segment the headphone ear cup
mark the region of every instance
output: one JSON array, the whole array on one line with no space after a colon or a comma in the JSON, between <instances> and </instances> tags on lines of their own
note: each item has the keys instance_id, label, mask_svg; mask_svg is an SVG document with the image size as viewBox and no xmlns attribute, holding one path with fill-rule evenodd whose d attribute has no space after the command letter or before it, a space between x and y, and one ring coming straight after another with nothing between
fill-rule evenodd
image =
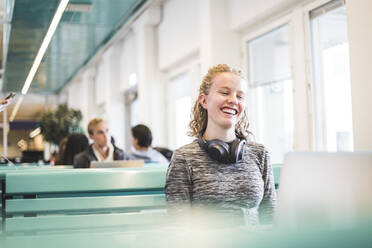
<instances>
[{"instance_id":1,"label":"headphone ear cup","mask_svg":"<svg viewBox=\"0 0 372 248\"><path fill-rule=\"evenodd\" d=\"M244 145L246 144L246 140L245 139L239 140L241 139L235 139L231 145L230 154L230 160L233 164L234 163L238 162L242 160L244 156Z\"/></svg>"},{"instance_id":2,"label":"headphone ear cup","mask_svg":"<svg viewBox=\"0 0 372 248\"><path fill-rule=\"evenodd\" d=\"M207 151L210 157L215 160L221 162L225 163L229 161L230 148L228 144L220 140L214 139L216 140L207 141Z\"/></svg>"}]
</instances>

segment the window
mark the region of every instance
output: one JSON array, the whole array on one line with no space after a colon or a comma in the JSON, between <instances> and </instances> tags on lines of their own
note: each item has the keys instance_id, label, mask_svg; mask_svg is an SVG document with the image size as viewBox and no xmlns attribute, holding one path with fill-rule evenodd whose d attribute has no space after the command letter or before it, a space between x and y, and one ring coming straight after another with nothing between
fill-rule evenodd
<instances>
[{"instance_id":1,"label":"window","mask_svg":"<svg viewBox=\"0 0 372 248\"><path fill-rule=\"evenodd\" d=\"M290 37L289 26L286 24L247 42L248 60L248 77L249 81L248 114L251 125L251 130L255 136L256 141L265 145L269 150L271 154L271 159L273 163L282 163L285 153L293 149L293 115L292 90L290 44Z\"/></svg>"},{"instance_id":2,"label":"window","mask_svg":"<svg viewBox=\"0 0 372 248\"><path fill-rule=\"evenodd\" d=\"M190 78L189 73L182 73L170 79L168 91L169 121L169 133L170 139L169 145L171 149L175 149L187 144L191 142L192 138L187 135L188 129L189 131L188 125L190 121L191 108L192 102L191 103L190 84Z\"/></svg>"},{"instance_id":3,"label":"window","mask_svg":"<svg viewBox=\"0 0 372 248\"><path fill-rule=\"evenodd\" d=\"M311 11L310 17L311 40L313 92L314 130L315 149L326 151L351 151L353 147L352 121L351 98L349 60L346 15L346 9L343 1L336 0Z\"/></svg>"}]
</instances>

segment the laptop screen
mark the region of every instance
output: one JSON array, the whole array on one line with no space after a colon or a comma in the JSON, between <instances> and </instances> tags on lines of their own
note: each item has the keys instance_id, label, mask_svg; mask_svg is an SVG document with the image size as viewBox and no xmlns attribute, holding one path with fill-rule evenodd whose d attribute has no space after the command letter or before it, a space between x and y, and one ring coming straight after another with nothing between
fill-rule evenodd
<instances>
[{"instance_id":1,"label":"laptop screen","mask_svg":"<svg viewBox=\"0 0 372 248\"><path fill-rule=\"evenodd\" d=\"M286 155L281 173L278 195L278 201L277 208L275 212L275 224L293 227L299 227L307 223L313 224L320 223L330 226L348 225L367 217L372 217L372 152L339 152L335 153L317 152L293 152Z\"/></svg>"}]
</instances>

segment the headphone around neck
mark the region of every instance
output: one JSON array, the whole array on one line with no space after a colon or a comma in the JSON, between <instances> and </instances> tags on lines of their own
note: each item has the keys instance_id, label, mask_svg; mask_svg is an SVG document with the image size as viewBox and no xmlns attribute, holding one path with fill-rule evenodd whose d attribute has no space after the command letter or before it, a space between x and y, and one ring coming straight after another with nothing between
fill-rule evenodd
<instances>
[{"instance_id":1,"label":"headphone around neck","mask_svg":"<svg viewBox=\"0 0 372 248\"><path fill-rule=\"evenodd\" d=\"M200 147L204 149L213 160L224 163L234 163L239 162L243 159L244 155L244 146L246 143L246 139L240 139L236 138L233 142L229 143L222 141L218 139L214 139L209 141L204 140L200 135L198 141Z\"/></svg>"}]
</instances>

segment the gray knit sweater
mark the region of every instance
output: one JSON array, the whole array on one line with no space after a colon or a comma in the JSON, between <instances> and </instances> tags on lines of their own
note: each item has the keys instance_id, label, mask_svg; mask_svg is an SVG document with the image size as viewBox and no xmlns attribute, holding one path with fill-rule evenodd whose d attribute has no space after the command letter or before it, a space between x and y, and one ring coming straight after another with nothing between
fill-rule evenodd
<instances>
[{"instance_id":1,"label":"gray knit sweater","mask_svg":"<svg viewBox=\"0 0 372 248\"><path fill-rule=\"evenodd\" d=\"M256 143L250 143L245 146L245 155L242 162L231 164L225 164L217 162L211 159L204 149L201 148L196 139L192 143L177 149L174 153L167 172L165 191L168 208L175 209L185 205L192 206L197 206L201 205L226 210L239 211L243 214L246 221L248 220L249 224L266 223L271 223L276 200L276 194L272 169L267 150L263 146Z\"/></svg>"}]
</instances>

